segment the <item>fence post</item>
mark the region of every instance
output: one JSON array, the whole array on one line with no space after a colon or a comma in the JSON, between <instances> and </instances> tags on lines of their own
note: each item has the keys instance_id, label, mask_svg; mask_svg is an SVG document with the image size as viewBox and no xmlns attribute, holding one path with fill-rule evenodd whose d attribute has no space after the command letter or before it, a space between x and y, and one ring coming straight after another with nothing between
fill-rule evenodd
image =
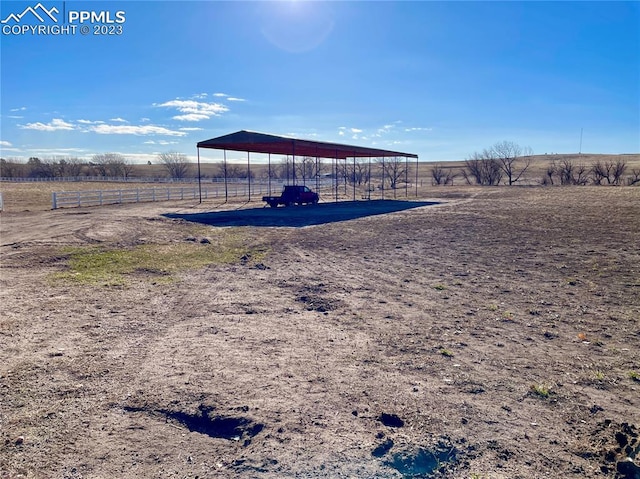
<instances>
[{"instance_id":1,"label":"fence post","mask_svg":"<svg viewBox=\"0 0 640 479\"><path fill-rule=\"evenodd\" d=\"M103 192L101 189L99 192L99 202L102 207L103 204Z\"/></svg>"},{"instance_id":2,"label":"fence post","mask_svg":"<svg viewBox=\"0 0 640 479\"><path fill-rule=\"evenodd\" d=\"M52 192L52 209L57 209L57 196L56 192Z\"/></svg>"}]
</instances>

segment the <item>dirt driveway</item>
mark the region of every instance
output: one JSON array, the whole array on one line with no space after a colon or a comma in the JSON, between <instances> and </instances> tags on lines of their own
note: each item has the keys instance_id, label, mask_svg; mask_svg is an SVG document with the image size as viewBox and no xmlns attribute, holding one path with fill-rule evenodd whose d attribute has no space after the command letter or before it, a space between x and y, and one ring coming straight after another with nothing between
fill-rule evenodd
<instances>
[{"instance_id":1,"label":"dirt driveway","mask_svg":"<svg viewBox=\"0 0 640 479\"><path fill-rule=\"evenodd\" d=\"M151 204L2 214L0 221L0 478L133 478L147 477L232 478L542 478L638 478L640 406L640 188L501 188L433 188L421 201L323 205L276 210L234 205Z\"/></svg>"}]
</instances>

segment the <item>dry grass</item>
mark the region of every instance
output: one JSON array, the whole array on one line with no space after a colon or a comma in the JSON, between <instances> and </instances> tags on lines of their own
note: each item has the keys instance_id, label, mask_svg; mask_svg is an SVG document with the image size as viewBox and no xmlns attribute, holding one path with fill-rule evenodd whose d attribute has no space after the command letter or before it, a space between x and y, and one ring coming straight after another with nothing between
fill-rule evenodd
<instances>
[{"instance_id":1,"label":"dry grass","mask_svg":"<svg viewBox=\"0 0 640 479\"><path fill-rule=\"evenodd\" d=\"M170 211L205 212L212 206L157 204L3 214L0 289L3 312L0 324L0 444L0 471L10 477L144 477L291 478L348 477L392 479L432 451L456 451L456 460L447 457L435 478L491 477L613 479L624 454L619 441L636 441L640 414L638 387L640 251L635 247L640 226L640 188L525 188L425 187L425 197L440 204L306 227L210 226L160 216ZM106 269L100 251L126 251L126 263L152 266L122 273L129 281L126 287L87 282L50 284L50 275L74 268L72 257L59 252L68 247L87 252L91 269ZM237 234L241 248L265 252L258 265L251 261L201 262L194 258L193 227L198 237ZM201 426L226 420L247 426L229 440ZM171 270L171 282L155 282L158 268L183 262L187 269ZM383 417L397 417L401 426L384 424ZM137 251L151 251L158 257L137 256ZM168 244L175 246L169 258L163 256Z\"/></svg>"}]
</instances>

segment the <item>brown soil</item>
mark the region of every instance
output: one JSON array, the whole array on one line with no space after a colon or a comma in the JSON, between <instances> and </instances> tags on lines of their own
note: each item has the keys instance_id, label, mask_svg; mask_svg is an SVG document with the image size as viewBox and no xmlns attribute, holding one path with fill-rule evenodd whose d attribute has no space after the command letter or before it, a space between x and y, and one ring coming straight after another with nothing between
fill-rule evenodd
<instances>
[{"instance_id":1,"label":"brown soil","mask_svg":"<svg viewBox=\"0 0 640 479\"><path fill-rule=\"evenodd\" d=\"M271 210L256 205L216 207L173 203L46 211L2 212L0 247L0 470L2 478L196 477L201 478L411 478L638 478L640 417L640 347L640 188L602 188L431 188L420 204L365 202ZM222 248L229 234L259 256L240 252L235 260L174 273L170 282L158 270L139 268L125 276L125 285L77 284L53 276L70 270L69 246L128 250L144 244L150 248L194 242L203 248Z\"/></svg>"}]
</instances>

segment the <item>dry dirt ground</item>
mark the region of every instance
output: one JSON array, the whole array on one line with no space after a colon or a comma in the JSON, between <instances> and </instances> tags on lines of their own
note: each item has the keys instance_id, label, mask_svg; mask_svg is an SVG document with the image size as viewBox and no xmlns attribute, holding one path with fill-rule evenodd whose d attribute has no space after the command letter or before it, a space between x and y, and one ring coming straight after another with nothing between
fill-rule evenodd
<instances>
[{"instance_id":1,"label":"dry dirt ground","mask_svg":"<svg viewBox=\"0 0 640 479\"><path fill-rule=\"evenodd\" d=\"M45 211L3 212L0 221L0 477L5 478L524 478L638 478L640 406L640 188L590 187L568 188L467 188L427 188L419 202L350 203L269 210L257 205L200 205L168 203ZM109 271L109 262L123 259L130 269Z\"/></svg>"}]
</instances>

